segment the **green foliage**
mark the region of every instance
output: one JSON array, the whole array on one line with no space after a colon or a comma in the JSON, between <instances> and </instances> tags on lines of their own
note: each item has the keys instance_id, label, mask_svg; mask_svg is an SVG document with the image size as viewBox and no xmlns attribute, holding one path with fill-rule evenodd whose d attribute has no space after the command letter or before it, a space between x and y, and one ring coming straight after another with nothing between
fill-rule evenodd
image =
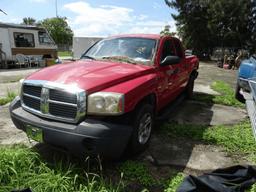
<instances>
[{"instance_id":1,"label":"green foliage","mask_svg":"<svg viewBox=\"0 0 256 192\"><path fill-rule=\"evenodd\" d=\"M68 51L58 51L58 56L61 57L72 57L72 52Z\"/></svg>"},{"instance_id":2,"label":"green foliage","mask_svg":"<svg viewBox=\"0 0 256 192\"><path fill-rule=\"evenodd\" d=\"M17 95L15 92L12 92L8 90L7 95L8 96L4 98L0 98L0 106L3 105L4 105L12 101Z\"/></svg>"},{"instance_id":3,"label":"green foliage","mask_svg":"<svg viewBox=\"0 0 256 192\"><path fill-rule=\"evenodd\" d=\"M217 81L212 84L211 88L215 91L220 93L220 95L212 95L206 94L196 93L194 97L194 100L196 100L204 102L211 104L215 104L213 103L219 104L231 106L238 107L244 107L244 104L235 99L235 93L233 89L229 85L224 82L220 81Z\"/></svg>"},{"instance_id":4,"label":"green foliage","mask_svg":"<svg viewBox=\"0 0 256 192\"><path fill-rule=\"evenodd\" d=\"M252 158L256 157L256 143L252 133L251 126L249 120L248 120L232 126L227 126L221 125L212 127L200 125L190 125L186 124L182 125L178 124L167 124L162 127L161 130L170 137L180 137L191 138L195 140L199 140L204 141L210 144L215 144L220 145L226 148L230 152L246 154Z\"/></svg>"},{"instance_id":5,"label":"green foliage","mask_svg":"<svg viewBox=\"0 0 256 192\"><path fill-rule=\"evenodd\" d=\"M78 167L76 164L66 163L62 161L58 161L52 166L44 162L36 152L24 146L14 146L12 147L0 147L0 191L10 191L14 189L21 189L29 187L35 192L41 192L45 191L58 192L72 191L87 192L97 191L102 192L107 192L109 191L116 192L121 190L120 182L117 186L112 186L105 182L103 178L96 174L91 173L87 173L82 167Z\"/></svg>"},{"instance_id":6,"label":"green foliage","mask_svg":"<svg viewBox=\"0 0 256 192\"><path fill-rule=\"evenodd\" d=\"M184 178L184 174L182 173L178 173L177 175L171 178L168 182L168 187L163 191L166 192L176 192L177 189L182 182Z\"/></svg>"},{"instance_id":7,"label":"green foliage","mask_svg":"<svg viewBox=\"0 0 256 192\"><path fill-rule=\"evenodd\" d=\"M174 8L178 11L177 15L172 15L175 20L176 20L178 32L187 48L192 48L196 54L200 55L205 52L210 53L214 47L244 47L255 44L255 37L254 33L255 27L253 27L256 19L253 15L252 11L253 7L252 1L244 0L217 0L213 1L197 0L165 0L168 6Z\"/></svg>"},{"instance_id":8,"label":"green foliage","mask_svg":"<svg viewBox=\"0 0 256 192\"><path fill-rule=\"evenodd\" d=\"M222 95L218 95L212 100L216 103L227 105L239 107L244 107L244 104L243 104L236 99L235 98L235 93L233 89L227 84L225 82L219 81L217 81L212 84L212 89L220 93Z\"/></svg>"},{"instance_id":9,"label":"green foliage","mask_svg":"<svg viewBox=\"0 0 256 192\"><path fill-rule=\"evenodd\" d=\"M21 24L30 25L36 25L36 20L34 18L30 17L26 17L24 18L23 19L23 23Z\"/></svg>"},{"instance_id":10,"label":"green foliage","mask_svg":"<svg viewBox=\"0 0 256 192\"><path fill-rule=\"evenodd\" d=\"M39 25L44 27L45 28L46 28L50 35L52 37L56 44L66 44L71 45L72 43L73 32L72 31L67 22L65 17L55 17L53 18L49 18L42 20L44 21L39 22Z\"/></svg>"},{"instance_id":11,"label":"green foliage","mask_svg":"<svg viewBox=\"0 0 256 192\"><path fill-rule=\"evenodd\" d=\"M164 29L165 30L163 30L159 33L162 35L167 35L174 36L177 34L174 32L170 32L170 26L168 25L166 25Z\"/></svg>"},{"instance_id":12,"label":"green foliage","mask_svg":"<svg viewBox=\"0 0 256 192\"><path fill-rule=\"evenodd\" d=\"M132 181L137 181L141 184L145 186L151 186L157 182L152 176L149 171L146 165L140 162L134 161L129 161L129 160L121 164L120 169L120 170L124 175L124 179Z\"/></svg>"},{"instance_id":13,"label":"green foliage","mask_svg":"<svg viewBox=\"0 0 256 192\"><path fill-rule=\"evenodd\" d=\"M248 192L256 192L256 184L254 184L251 188L250 190L245 190Z\"/></svg>"}]
</instances>

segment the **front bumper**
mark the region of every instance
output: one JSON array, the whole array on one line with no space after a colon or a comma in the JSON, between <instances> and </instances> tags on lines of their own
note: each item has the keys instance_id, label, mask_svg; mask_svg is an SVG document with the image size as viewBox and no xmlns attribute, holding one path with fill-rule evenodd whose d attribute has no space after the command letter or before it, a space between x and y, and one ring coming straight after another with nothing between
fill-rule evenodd
<instances>
[{"instance_id":1,"label":"front bumper","mask_svg":"<svg viewBox=\"0 0 256 192\"><path fill-rule=\"evenodd\" d=\"M119 158L122 154L127 145L132 131L132 127L124 125L111 123L93 119L87 119L83 121L79 124L70 124L47 119L37 116L28 112L24 110L21 106L20 98L16 97L9 107L12 120L16 127L21 130L26 131L26 125L30 125L42 129L43 135L43 142L47 143L65 150L71 153L79 155L100 155L104 157L111 158Z\"/></svg>"}]
</instances>

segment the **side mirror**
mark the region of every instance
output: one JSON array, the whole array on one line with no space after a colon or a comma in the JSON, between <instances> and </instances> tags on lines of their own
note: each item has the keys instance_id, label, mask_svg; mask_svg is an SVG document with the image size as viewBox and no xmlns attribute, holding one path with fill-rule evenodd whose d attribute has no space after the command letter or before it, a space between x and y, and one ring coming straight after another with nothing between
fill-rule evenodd
<instances>
[{"instance_id":1,"label":"side mirror","mask_svg":"<svg viewBox=\"0 0 256 192\"><path fill-rule=\"evenodd\" d=\"M180 62L180 58L177 56L167 56L163 61L162 60L160 65L162 66L166 66L169 65L178 64Z\"/></svg>"}]
</instances>

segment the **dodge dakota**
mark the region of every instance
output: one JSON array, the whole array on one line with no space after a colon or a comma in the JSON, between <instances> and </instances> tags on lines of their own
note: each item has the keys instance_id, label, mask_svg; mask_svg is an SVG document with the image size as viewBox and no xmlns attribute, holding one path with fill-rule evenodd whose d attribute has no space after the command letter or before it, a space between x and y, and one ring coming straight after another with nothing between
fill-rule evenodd
<instances>
[{"instance_id":1,"label":"dodge dakota","mask_svg":"<svg viewBox=\"0 0 256 192\"><path fill-rule=\"evenodd\" d=\"M173 101L181 94L185 94L191 98L193 93L194 81L198 74L199 62L197 56L186 56L181 42L176 37L148 34L122 35L110 37L97 42L82 55L80 60L66 64L60 64L42 69L28 76L22 83L20 94L10 105L10 112L12 120L16 127L26 132L29 138L37 141L46 143L76 154L98 154L104 157L117 158L125 151L135 154L144 150L149 143L154 125L154 119L167 104Z\"/></svg>"}]
</instances>

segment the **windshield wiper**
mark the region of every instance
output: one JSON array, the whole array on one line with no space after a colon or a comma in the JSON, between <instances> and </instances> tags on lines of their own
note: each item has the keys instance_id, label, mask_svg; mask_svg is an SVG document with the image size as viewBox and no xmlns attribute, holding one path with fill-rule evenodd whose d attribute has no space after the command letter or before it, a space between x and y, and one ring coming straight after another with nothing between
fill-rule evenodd
<instances>
[{"instance_id":1,"label":"windshield wiper","mask_svg":"<svg viewBox=\"0 0 256 192\"><path fill-rule=\"evenodd\" d=\"M93 60L97 60L95 58L87 55L83 55L81 58L81 59L85 59L85 58Z\"/></svg>"},{"instance_id":2,"label":"windshield wiper","mask_svg":"<svg viewBox=\"0 0 256 192\"><path fill-rule=\"evenodd\" d=\"M104 60L105 59L114 60L124 62L133 64L137 64L138 63L131 58L126 56L103 56L105 57L100 58Z\"/></svg>"}]
</instances>

